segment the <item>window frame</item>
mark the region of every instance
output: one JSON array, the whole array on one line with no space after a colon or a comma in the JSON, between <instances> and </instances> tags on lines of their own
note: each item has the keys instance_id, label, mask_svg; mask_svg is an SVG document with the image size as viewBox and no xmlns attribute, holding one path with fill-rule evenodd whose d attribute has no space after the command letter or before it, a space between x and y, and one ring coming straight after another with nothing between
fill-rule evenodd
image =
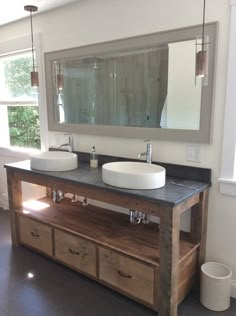
<instances>
[{"instance_id":1,"label":"window frame","mask_svg":"<svg viewBox=\"0 0 236 316\"><path fill-rule=\"evenodd\" d=\"M21 99L19 100L16 98L11 99L9 98L5 100L1 98L1 94L0 97L0 105L15 106L23 106L28 104L30 105L37 104L38 107L38 97L37 100L32 98L33 99L25 99L27 100ZM29 54L31 58L31 48L29 48L23 51L18 51L6 54L1 54L1 51L0 54L0 61L2 58L13 57L20 57L21 54Z\"/></svg>"},{"instance_id":2,"label":"window frame","mask_svg":"<svg viewBox=\"0 0 236 316\"><path fill-rule=\"evenodd\" d=\"M37 103L39 108L40 128L41 150L45 150L48 148L47 135L47 130L48 130L47 126L46 103L46 99L44 91L45 91L45 84L43 78L42 52L40 46L40 42L41 42L39 33L35 34L34 35L35 55L38 68L39 78L38 99ZM31 49L31 35L24 36L4 42L0 42L0 56L8 55L14 53L20 53ZM0 154L4 156L13 155L17 156L22 157L22 155L28 157L29 153L36 150L31 148L17 148L13 146L8 148L6 147L0 147ZM10 105L16 105L17 107L17 102L13 103L10 101ZM4 104L8 106L9 101ZM31 105L33 103L30 101Z\"/></svg>"},{"instance_id":3,"label":"window frame","mask_svg":"<svg viewBox=\"0 0 236 316\"><path fill-rule=\"evenodd\" d=\"M236 112L235 102L236 100L235 93L236 71L236 62L235 58L236 54L236 0L231 0L230 3L231 8L230 23L229 43L228 64L228 68L226 90L225 113L223 135L222 153L221 174L220 178L218 180L220 184L220 192L224 194L236 196L236 126L235 122Z\"/></svg>"}]
</instances>

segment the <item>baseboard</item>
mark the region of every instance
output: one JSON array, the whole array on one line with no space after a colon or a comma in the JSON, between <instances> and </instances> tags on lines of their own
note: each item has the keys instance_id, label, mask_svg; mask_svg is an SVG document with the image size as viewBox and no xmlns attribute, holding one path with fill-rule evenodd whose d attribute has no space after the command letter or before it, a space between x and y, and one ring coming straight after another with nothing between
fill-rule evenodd
<instances>
[{"instance_id":1,"label":"baseboard","mask_svg":"<svg viewBox=\"0 0 236 316\"><path fill-rule=\"evenodd\" d=\"M235 298L236 300L236 281L234 280L232 281L231 290L231 297Z\"/></svg>"}]
</instances>

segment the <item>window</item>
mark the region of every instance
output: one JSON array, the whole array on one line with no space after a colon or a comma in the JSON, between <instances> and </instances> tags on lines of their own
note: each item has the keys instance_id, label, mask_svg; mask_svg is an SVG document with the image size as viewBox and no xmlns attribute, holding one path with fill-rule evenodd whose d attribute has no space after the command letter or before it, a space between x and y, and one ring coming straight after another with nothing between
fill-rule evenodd
<instances>
[{"instance_id":1,"label":"window","mask_svg":"<svg viewBox=\"0 0 236 316\"><path fill-rule=\"evenodd\" d=\"M0 56L0 124L1 128L0 139L0 146L5 147L14 146L28 148L35 148L40 149L40 131L39 118L38 95L37 90L31 87L30 78L30 73L32 66L32 57L30 49L27 51L10 54Z\"/></svg>"}]
</instances>

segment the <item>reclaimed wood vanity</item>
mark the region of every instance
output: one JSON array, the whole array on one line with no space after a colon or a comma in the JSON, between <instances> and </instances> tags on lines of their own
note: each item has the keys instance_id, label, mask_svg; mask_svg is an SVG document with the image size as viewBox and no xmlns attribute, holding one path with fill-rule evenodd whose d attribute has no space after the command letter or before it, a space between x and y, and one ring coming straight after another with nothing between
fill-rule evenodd
<instances>
[{"instance_id":1,"label":"reclaimed wood vanity","mask_svg":"<svg viewBox=\"0 0 236 316\"><path fill-rule=\"evenodd\" d=\"M167 167L167 179L165 187L153 190L133 190L121 189L109 186L102 182L101 168L90 168L88 163L79 162L79 169L65 172L47 172L31 170L29 160L6 165L8 184L8 190L11 219L12 242L15 247L21 244L29 247L151 308L158 312L159 316L176 316L178 304L183 300L198 279L199 266L204 262L205 254L208 194L210 184L210 169L192 168L206 170L207 176L203 180L199 178L201 174L197 169L194 173L199 179L190 179L189 174L189 169L181 169L184 173L182 179L171 175L176 173L171 166ZM78 202L72 203L70 199L65 199L60 203L56 203L49 197L42 198L33 206L28 203L23 204L22 197L22 181L77 195L118 206L143 212L160 218L160 224L152 223L135 225L130 223L128 215L91 205L83 205ZM189 233L180 231L180 218L182 213L191 208L191 225Z\"/></svg>"}]
</instances>

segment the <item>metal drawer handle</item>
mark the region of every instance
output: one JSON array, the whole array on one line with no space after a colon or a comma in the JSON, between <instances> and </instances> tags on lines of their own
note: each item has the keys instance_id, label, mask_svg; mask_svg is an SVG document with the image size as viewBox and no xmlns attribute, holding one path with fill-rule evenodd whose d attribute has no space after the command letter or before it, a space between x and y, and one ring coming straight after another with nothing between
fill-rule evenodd
<instances>
[{"instance_id":1,"label":"metal drawer handle","mask_svg":"<svg viewBox=\"0 0 236 316\"><path fill-rule=\"evenodd\" d=\"M33 231L31 231L31 236L39 238L37 237L41 237L40 236L37 230Z\"/></svg>"},{"instance_id":2,"label":"metal drawer handle","mask_svg":"<svg viewBox=\"0 0 236 316\"><path fill-rule=\"evenodd\" d=\"M72 250L74 249L69 248L69 252L74 255L80 255L80 252L76 251Z\"/></svg>"},{"instance_id":3,"label":"metal drawer handle","mask_svg":"<svg viewBox=\"0 0 236 316\"><path fill-rule=\"evenodd\" d=\"M131 279L132 277L132 276L123 272L119 270L118 269L118 273L121 277Z\"/></svg>"}]
</instances>

